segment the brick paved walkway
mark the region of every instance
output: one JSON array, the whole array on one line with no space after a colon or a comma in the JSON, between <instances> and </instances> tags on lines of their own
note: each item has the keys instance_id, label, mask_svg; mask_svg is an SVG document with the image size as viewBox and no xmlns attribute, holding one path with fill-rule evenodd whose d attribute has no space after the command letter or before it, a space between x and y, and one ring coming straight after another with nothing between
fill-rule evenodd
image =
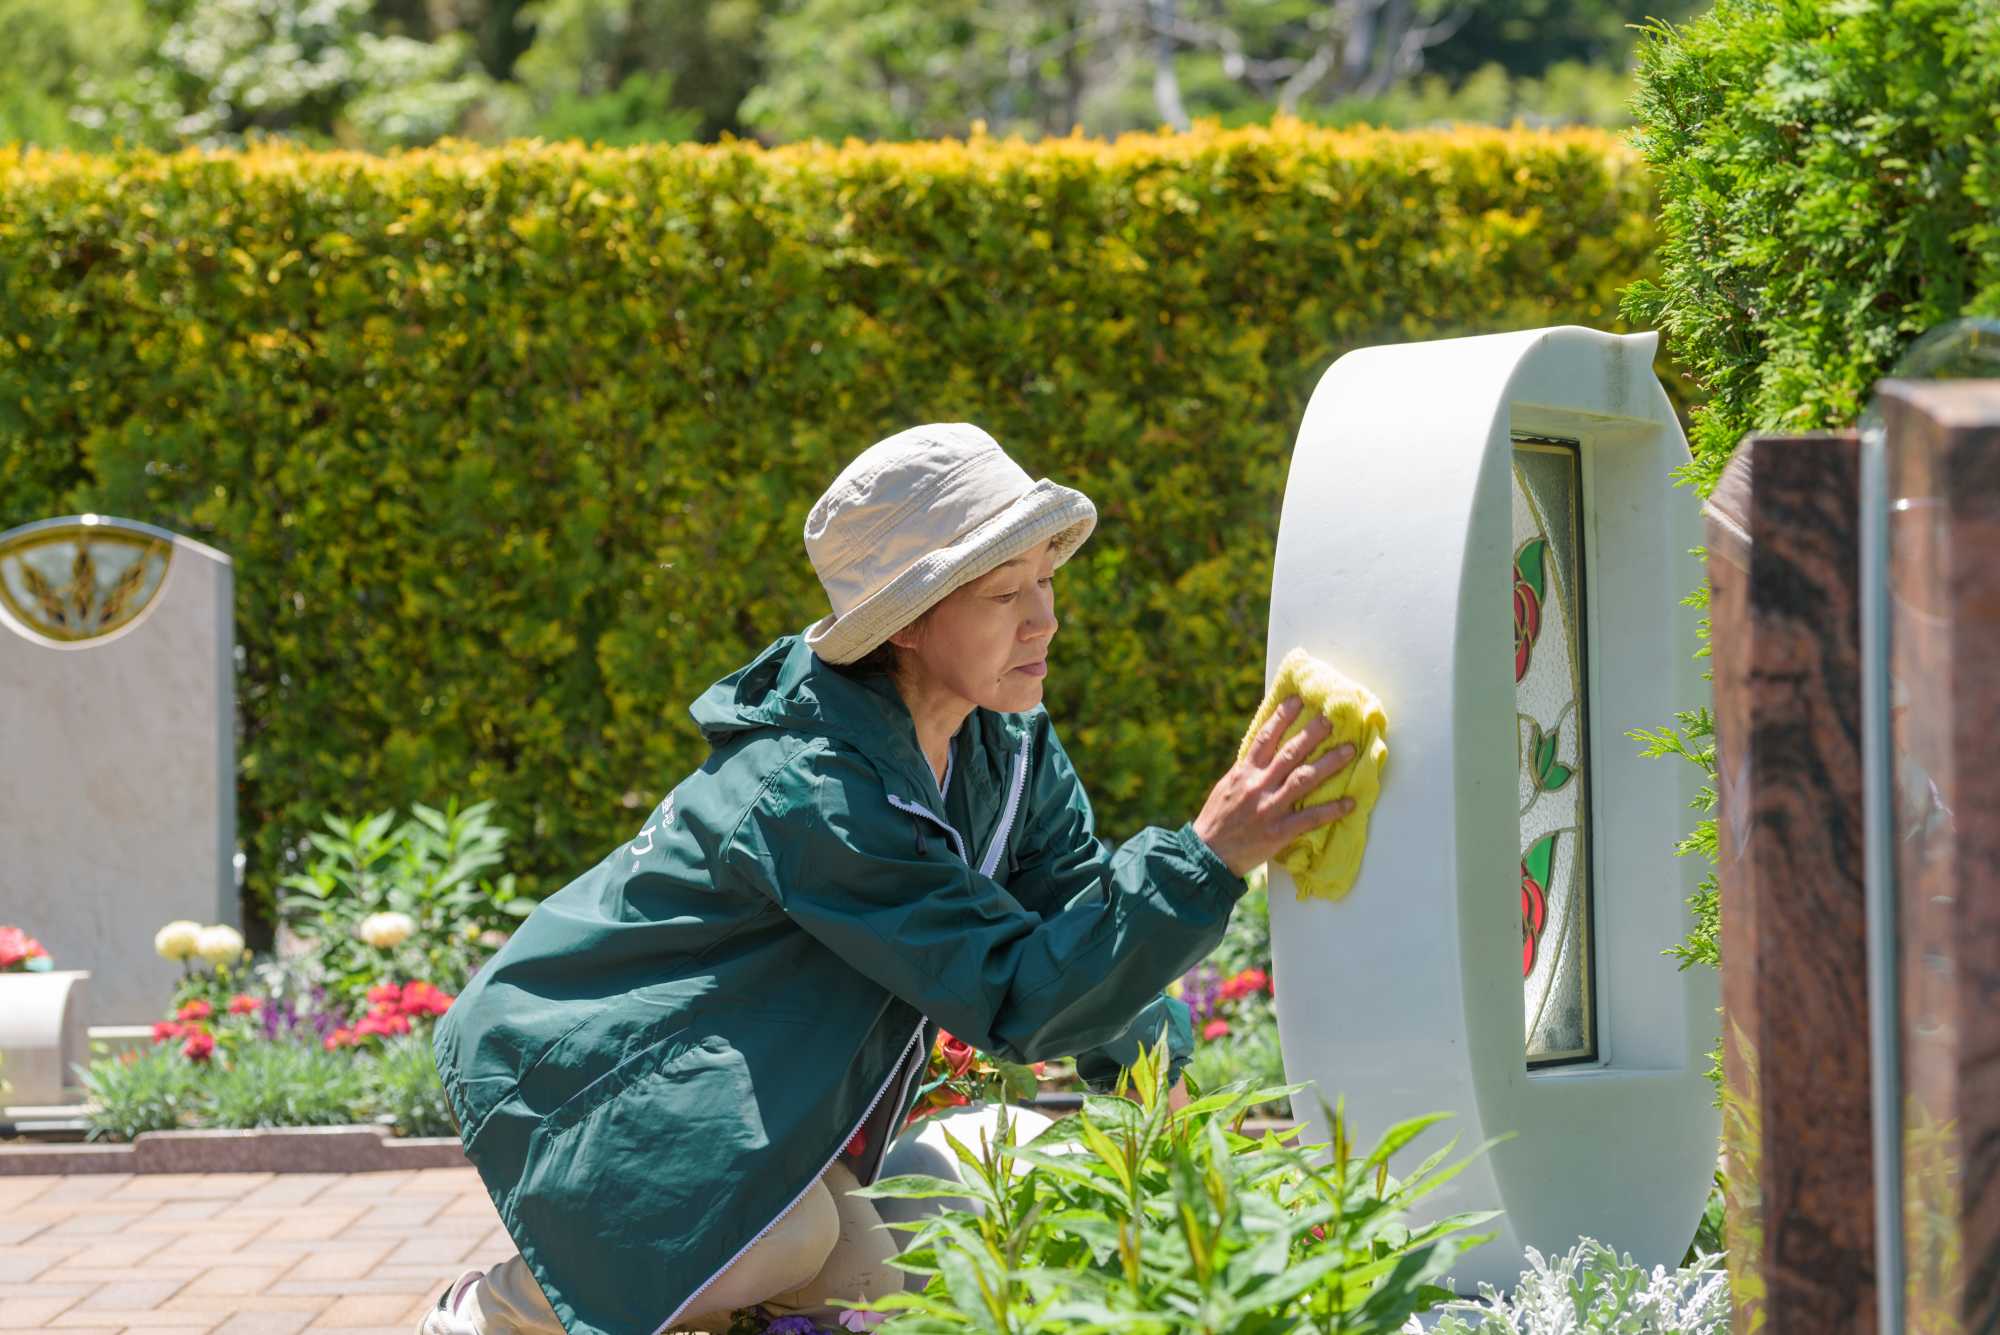
<instances>
[{"instance_id":1,"label":"brick paved walkway","mask_svg":"<svg viewBox=\"0 0 2000 1335\"><path fill-rule=\"evenodd\" d=\"M421 1313L462 1269L494 1265L514 1250L471 1168L354 1174L165 1174L0 1177L0 1331L58 1330L80 1335L297 1335L411 1335Z\"/></svg>"}]
</instances>

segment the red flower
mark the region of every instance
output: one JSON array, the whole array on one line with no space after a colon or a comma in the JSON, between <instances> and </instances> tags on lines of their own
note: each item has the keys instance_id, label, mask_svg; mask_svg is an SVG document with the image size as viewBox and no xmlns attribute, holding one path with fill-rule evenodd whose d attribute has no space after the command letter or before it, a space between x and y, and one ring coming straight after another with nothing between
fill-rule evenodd
<instances>
[{"instance_id":1,"label":"red flower","mask_svg":"<svg viewBox=\"0 0 2000 1335\"><path fill-rule=\"evenodd\" d=\"M422 981L413 981L404 986L399 1005L405 1015L424 1015L439 1016L445 1013L455 998L432 985Z\"/></svg>"},{"instance_id":2,"label":"red flower","mask_svg":"<svg viewBox=\"0 0 2000 1335\"><path fill-rule=\"evenodd\" d=\"M384 1036L406 1034L410 1032L411 1026L407 1016L378 1008L360 1021L355 1027L354 1032L357 1036L377 1035Z\"/></svg>"},{"instance_id":3,"label":"red flower","mask_svg":"<svg viewBox=\"0 0 2000 1335\"><path fill-rule=\"evenodd\" d=\"M963 1076L975 1059L976 1053L972 1046L941 1029L938 1041L938 1049L953 1077Z\"/></svg>"},{"instance_id":4,"label":"red flower","mask_svg":"<svg viewBox=\"0 0 2000 1335\"><path fill-rule=\"evenodd\" d=\"M1231 1001L1270 989L1270 979L1266 971L1258 968L1246 968L1223 983L1219 996L1224 1000Z\"/></svg>"},{"instance_id":5,"label":"red flower","mask_svg":"<svg viewBox=\"0 0 2000 1335\"><path fill-rule=\"evenodd\" d=\"M341 1027L336 1029L324 1039L324 1049L331 1052L341 1047L356 1045L358 1041L353 1031L345 1027Z\"/></svg>"},{"instance_id":6,"label":"red flower","mask_svg":"<svg viewBox=\"0 0 2000 1335\"><path fill-rule=\"evenodd\" d=\"M1207 1022L1202 1031L1203 1040L1214 1040L1228 1035L1232 1031L1226 1019L1216 1018Z\"/></svg>"},{"instance_id":7,"label":"red flower","mask_svg":"<svg viewBox=\"0 0 2000 1335\"><path fill-rule=\"evenodd\" d=\"M858 1157L865 1153L867 1148L865 1129L857 1129L846 1148L845 1153L853 1157Z\"/></svg>"},{"instance_id":8,"label":"red flower","mask_svg":"<svg viewBox=\"0 0 2000 1335\"><path fill-rule=\"evenodd\" d=\"M366 999L372 1004L378 1005L382 1004L397 1005L401 1003L403 991L402 985L394 983L383 983L370 988L366 994Z\"/></svg>"},{"instance_id":9,"label":"red flower","mask_svg":"<svg viewBox=\"0 0 2000 1335\"><path fill-rule=\"evenodd\" d=\"M205 1061L209 1059L215 1048L214 1036L206 1030L196 1029L190 1031L182 1048L183 1055L191 1061Z\"/></svg>"},{"instance_id":10,"label":"red flower","mask_svg":"<svg viewBox=\"0 0 2000 1335\"><path fill-rule=\"evenodd\" d=\"M261 1008L261 1001L246 994L238 994L233 996L228 1004L228 1013L232 1015L254 1014Z\"/></svg>"},{"instance_id":11,"label":"red flower","mask_svg":"<svg viewBox=\"0 0 2000 1335\"><path fill-rule=\"evenodd\" d=\"M173 1038L181 1037L183 1033L183 1026L175 1021L167 1020L157 1021L153 1026L152 1031L153 1041L157 1044Z\"/></svg>"},{"instance_id":12,"label":"red flower","mask_svg":"<svg viewBox=\"0 0 2000 1335\"><path fill-rule=\"evenodd\" d=\"M0 970L12 969L36 958L46 956L48 952L40 943L20 929L12 926L0 926Z\"/></svg>"},{"instance_id":13,"label":"red flower","mask_svg":"<svg viewBox=\"0 0 2000 1335\"><path fill-rule=\"evenodd\" d=\"M1531 975L1534 964L1537 941L1544 927L1546 910L1545 892L1530 873L1524 860L1521 870L1521 892L1523 976Z\"/></svg>"},{"instance_id":14,"label":"red flower","mask_svg":"<svg viewBox=\"0 0 2000 1335\"><path fill-rule=\"evenodd\" d=\"M1323 1241L1325 1238L1325 1227L1322 1223L1321 1225L1315 1225L1309 1230L1311 1234L1316 1240Z\"/></svg>"},{"instance_id":15,"label":"red flower","mask_svg":"<svg viewBox=\"0 0 2000 1335\"><path fill-rule=\"evenodd\" d=\"M183 1021L197 1021L209 1018L213 1012L212 1006L206 1000L196 999L186 1003L179 1008L176 1016Z\"/></svg>"}]
</instances>

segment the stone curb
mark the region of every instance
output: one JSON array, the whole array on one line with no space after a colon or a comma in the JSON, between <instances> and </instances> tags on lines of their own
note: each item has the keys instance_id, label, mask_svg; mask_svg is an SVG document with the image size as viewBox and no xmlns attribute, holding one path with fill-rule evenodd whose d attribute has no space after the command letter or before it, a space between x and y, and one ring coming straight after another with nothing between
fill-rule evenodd
<instances>
[{"instance_id":1,"label":"stone curb","mask_svg":"<svg viewBox=\"0 0 2000 1335\"><path fill-rule=\"evenodd\" d=\"M470 1167L457 1137L391 1137L386 1126L355 1125L326 1127L163 1131L141 1133L132 1143L0 1146L0 1177L31 1175L251 1172L288 1173L344 1173ZM1255 1120L1244 1123L1243 1131L1255 1138L1267 1130L1286 1131L1298 1125L1292 1122ZM1069 1112L1049 1109L1057 1117Z\"/></svg>"},{"instance_id":2,"label":"stone curb","mask_svg":"<svg viewBox=\"0 0 2000 1335\"><path fill-rule=\"evenodd\" d=\"M51 1174L267 1172L272 1173L347 1173L469 1166L458 1137L390 1137L386 1127L355 1125L322 1127L144 1132L131 1143L0 1147L0 1177Z\"/></svg>"}]
</instances>

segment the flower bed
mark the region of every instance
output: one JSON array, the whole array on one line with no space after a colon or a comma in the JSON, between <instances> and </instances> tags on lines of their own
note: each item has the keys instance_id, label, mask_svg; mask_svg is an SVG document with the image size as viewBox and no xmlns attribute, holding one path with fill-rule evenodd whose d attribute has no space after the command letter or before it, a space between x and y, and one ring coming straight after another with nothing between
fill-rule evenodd
<instances>
[{"instance_id":1,"label":"flower bed","mask_svg":"<svg viewBox=\"0 0 2000 1335\"><path fill-rule=\"evenodd\" d=\"M1259 865L1245 877L1250 887L1233 912L1224 940L1217 950L1168 989L1190 1006L1198 1048L1185 1073L1193 1089L1204 1092L1239 1080L1254 1089L1283 1085L1285 1076L1274 1008L1275 983L1271 970L1267 869ZM1254 1109L1259 1118L1288 1118L1292 1114L1290 1099L1278 1095Z\"/></svg>"},{"instance_id":2,"label":"flower bed","mask_svg":"<svg viewBox=\"0 0 2000 1335\"><path fill-rule=\"evenodd\" d=\"M456 1137L431 1054L431 1027L496 940L491 922L527 911L504 876L496 885L474 877L499 859L506 832L486 823L483 805L458 811L454 804L441 811L418 806L416 817L397 826L388 812L353 823L329 817L327 832L310 836L321 856L285 883L298 893L286 902L284 927L300 948L284 958L256 958L235 928L184 921L168 922L155 936L156 951L183 966L166 1016L153 1026L153 1048L95 1059L84 1073L90 1139L132 1141L149 1132L287 1127L389 1126L398 1137Z\"/></svg>"}]
</instances>

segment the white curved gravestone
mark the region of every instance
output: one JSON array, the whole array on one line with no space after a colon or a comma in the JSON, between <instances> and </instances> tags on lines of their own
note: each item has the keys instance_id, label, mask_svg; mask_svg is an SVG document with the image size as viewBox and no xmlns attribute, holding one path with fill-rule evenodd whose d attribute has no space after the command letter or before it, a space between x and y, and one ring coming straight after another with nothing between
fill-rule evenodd
<instances>
[{"instance_id":1,"label":"white curved gravestone","mask_svg":"<svg viewBox=\"0 0 2000 1335\"><path fill-rule=\"evenodd\" d=\"M34 523L0 533L0 869L0 921L18 926L44 943L59 969L89 969L88 1023L135 1025L159 1018L169 1003L179 968L154 954L154 932L173 918L236 925L234 784L232 568L228 556L162 529L86 514Z\"/></svg>"},{"instance_id":2,"label":"white curved gravestone","mask_svg":"<svg viewBox=\"0 0 2000 1335\"><path fill-rule=\"evenodd\" d=\"M1711 970L1680 971L1660 952L1684 938L1699 865L1671 854L1691 823L1699 773L1680 759L1643 759L1627 734L1710 700L1696 661L1695 613L1678 601L1700 585L1698 499L1670 482L1688 447L1651 367L1656 339L1570 327L1356 350L1322 377L1303 420L1284 496L1270 607L1267 686L1286 651L1298 645L1375 690L1389 714L1389 756L1358 882L1342 901L1297 900L1292 876L1273 865L1269 882L1278 1018L1289 1077L1341 1095L1362 1148L1396 1120L1443 1110L1464 1151L1491 1137L1511 1135L1425 1203L1427 1216L1501 1207L1497 1239L1463 1257L1453 1277L1460 1291L1517 1279L1525 1245L1559 1254L1586 1233L1652 1264L1677 1262L1693 1235L1709 1188L1720 1126L1705 1073L1718 996ZM1294 1100L1317 1139L1327 1132L1310 1092ZM1442 1142L1434 1131L1403 1156Z\"/></svg>"}]
</instances>

